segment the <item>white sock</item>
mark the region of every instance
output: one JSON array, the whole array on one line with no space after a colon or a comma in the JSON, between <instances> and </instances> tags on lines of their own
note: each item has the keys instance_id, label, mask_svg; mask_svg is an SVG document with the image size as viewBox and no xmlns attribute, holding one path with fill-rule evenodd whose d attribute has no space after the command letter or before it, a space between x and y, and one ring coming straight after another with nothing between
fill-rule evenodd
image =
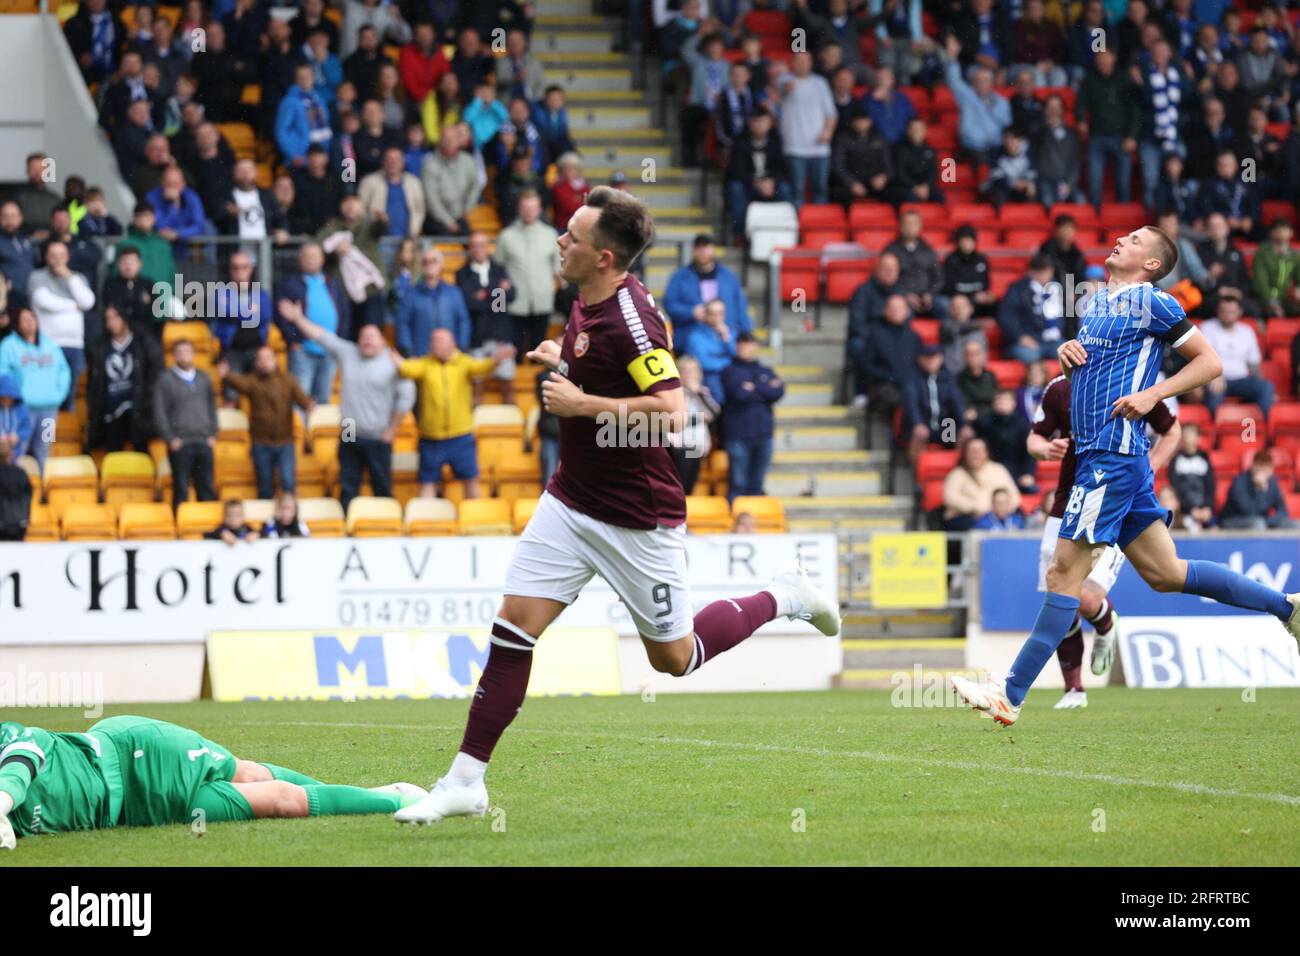
<instances>
[{"instance_id":1,"label":"white sock","mask_svg":"<svg viewBox=\"0 0 1300 956\"><path fill-rule=\"evenodd\" d=\"M776 617L783 617L797 614L802 608L802 604L797 599L792 592L780 587L771 587L764 590L774 597L777 608Z\"/></svg>"},{"instance_id":2,"label":"white sock","mask_svg":"<svg viewBox=\"0 0 1300 956\"><path fill-rule=\"evenodd\" d=\"M488 763L475 758L462 752L458 752L453 761L448 774L468 784L483 779Z\"/></svg>"}]
</instances>

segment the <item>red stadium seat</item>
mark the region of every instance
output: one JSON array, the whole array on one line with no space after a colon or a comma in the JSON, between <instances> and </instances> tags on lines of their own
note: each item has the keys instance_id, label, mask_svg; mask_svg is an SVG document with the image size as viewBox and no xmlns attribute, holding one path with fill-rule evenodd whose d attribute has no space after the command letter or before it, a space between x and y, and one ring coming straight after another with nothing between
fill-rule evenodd
<instances>
[{"instance_id":1,"label":"red stadium seat","mask_svg":"<svg viewBox=\"0 0 1300 956\"><path fill-rule=\"evenodd\" d=\"M935 115L946 114L956 114L958 110L956 99L951 89L945 85L939 85L932 90L932 104Z\"/></svg>"},{"instance_id":2,"label":"red stadium seat","mask_svg":"<svg viewBox=\"0 0 1300 956\"><path fill-rule=\"evenodd\" d=\"M1287 505L1289 515L1294 518L1300 514L1300 492L1288 492L1284 490L1283 495Z\"/></svg>"},{"instance_id":3,"label":"red stadium seat","mask_svg":"<svg viewBox=\"0 0 1300 956\"><path fill-rule=\"evenodd\" d=\"M1215 495L1215 506L1214 510L1216 514L1220 514L1226 502L1231 483L1231 477L1220 480L1216 478Z\"/></svg>"},{"instance_id":4,"label":"red stadium seat","mask_svg":"<svg viewBox=\"0 0 1300 956\"><path fill-rule=\"evenodd\" d=\"M1300 402L1284 401L1275 404L1270 411L1269 420L1269 431L1276 439L1300 437Z\"/></svg>"},{"instance_id":5,"label":"red stadium seat","mask_svg":"<svg viewBox=\"0 0 1300 956\"><path fill-rule=\"evenodd\" d=\"M867 201L861 201L852 203L849 209L847 224L850 230L855 230L871 228L882 228L897 232L897 215L894 207L886 203Z\"/></svg>"},{"instance_id":6,"label":"red stadium seat","mask_svg":"<svg viewBox=\"0 0 1300 956\"><path fill-rule=\"evenodd\" d=\"M825 297L826 301L834 303L847 303L859 287L870 278L874 265L874 259L832 259L827 262L825 273L826 282Z\"/></svg>"},{"instance_id":7,"label":"red stadium seat","mask_svg":"<svg viewBox=\"0 0 1300 956\"><path fill-rule=\"evenodd\" d=\"M1238 473L1241 455L1238 449L1218 449L1208 452L1212 468L1217 482L1225 481L1229 482Z\"/></svg>"},{"instance_id":8,"label":"red stadium seat","mask_svg":"<svg viewBox=\"0 0 1300 956\"><path fill-rule=\"evenodd\" d=\"M1036 463L1036 480L1040 486L1055 487L1059 484L1061 461L1043 460Z\"/></svg>"},{"instance_id":9,"label":"red stadium seat","mask_svg":"<svg viewBox=\"0 0 1300 956\"><path fill-rule=\"evenodd\" d=\"M1108 237L1124 234L1146 224L1148 219L1147 213L1141 203L1132 202L1126 203L1103 203L1100 214L1101 225Z\"/></svg>"},{"instance_id":10,"label":"red stadium seat","mask_svg":"<svg viewBox=\"0 0 1300 956\"><path fill-rule=\"evenodd\" d=\"M926 141L928 145L935 149L941 159L951 154L956 150L958 143L957 130L947 125L934 125L927 130Z\"/></svg>"},{"instance_id":11,"label":"red stadium seat","mask_svg":"<svg viewBox=\"0 0 1300 956\"><path fill-rule=\"evenodd\" d=\"M752 10L742 18L743 31L755 34L764 38L779 38L788 45L790 31L792 27L790 19L783 12L774 10Z\"/></svg>"},{"instance_id":12,"label":"red stadium seat","mask_svg":"<svg viewBox=\"0 0 1300 956\"><path fill-rule=\"evenodd\" d=\"M976 225L997 223L997 211L993 206L986 203L951 203L949 210L949 220L954 227L962 225Z\"/></svg>"},{"instance_id":13,"label":"red stadium seat","mask_svg":"<svg viewBox=\"0 0 1300 956\"><path fill-rule=\"evenodd\" d=\"M1271 353L1274 349L1285 347L1289 351L1291 345L1296 336L1300 334L1300 319L1282 318L1269 318L1265 324L1265 343L1267 348Z\"/></svg>"},{"instance_id":14,"label":"red stadium seat","mask_svg":"<svg viewBox=\"0 0 1300 956\"><path fill-rule=\"evenodd\" d=\"M1021 492L1020 511L1027 516L1032 514L1038 510L1045 495L1045 491L1040 490L1039 492Z\"/></svg>"},{"instance_id":15,"label":"red stadium seat","mask_svg":"<svg viewBox=\"0 0 1300 956\"><path fill-rule=\"evenodd\" d=\"M931 94L929 88L918 86L900 87L900 91L910 100L918 116L926 119L931 115L932 105Z\"/></svg>"},{"instance_id":16,"label":"red stadium seat","mask_svg":"<svg viewBox=\"0 0 1300 956\"><path fill-rule=\"evenodd\" d=\"M1194 424L1198 426L1204 436L1213 434L1213 422L1208 410L1204 405L1194 404L1186 402L1180 402L1178 408L1178 420L1183 425Z\"/></svg>"},{"instance_id":17,"label":"red stadium seat","mask_svg":"<svg viewBox=\"0 0 1300 956\"><path fill-rule=\"evenodd\" d=\"M803 205L799 210L798 219L801 230L812 228L836 228L843 229L847 228L847 218L842 206L835 204L810 204Z\"/></svg>"},{"instance_id":18,"label":"red stadium seat","mask_svg":"<svg viewBox=\"0 0 1300 956\"><path fill-rule=\"evenodd\" d=\"M948 209L941 203L913 203L903 203L899 208L899 214L909 211L919 212L922 218L923 226L927 228L940 227L947 227L949 219Z\"/></svg>"},{"instance_id":19,"label":"red stadium seat","mask_svg":"<svg viewBox=\"0 0 1300 956\"><path fill-rule=\"evenodd\" d=\"M959 458L958 450L938 449L927 449L919 455L916 466L916 480L922 487L933 481L941 482L948 473L957 465Z\"/></svg>"},{"instance_id":20,"label":"red stadium seat","mask_svg":"<svg viewBox=\"0 0 1300 956\"><path fill-rule=\"evenodd\" d=\"M1035 202L1033 203L1007 203L1003 205L997 219L1006 230L1015 227L1033 227L1046 228L1050 225L1047 215L1042 206Z\"/></svg>"},{"instance_id":21,"label":"red stadium seat","mask_svg":"<svg viewBox=\"0 0 1300 956\"><path fill-rule=\"evenodd\" d=\"M1001 328L997 323L995 319L989 318L980 320L980 324L984 330L988 346L989 355L997 355L1001 353L1002 340Z\"/></svg>"},{"instance_id":22,"label":"red stadium seat","mask_svg":"<svg viewBox=\"0 0 1300 956\"><path fill-rule=\"evenodd\" d=\"M926 482L923 486L922 510L928 512L942 507L943 503L944 483L942 478Z\"/></svg>"},{"instance_id":23,"label":"red stadium seat","mask_svg":"<svg viewBox=\"0 0 1300 956\"><path fill-rule=\"evenodd\" d=\"M1260 364L1260 376L1273 384L1275 389L1275 395L1279 398L1288 398L1291 394L1292 377L1288 362L1279 362L1270 358Z\"/></svg>"},{"instance_id":24,"label":"red stadium seat","mask_svg":"<svg viewBox=\"0 0 1300 956\"><path fill-rule=\"evenodd\" d=\"M1261 209L1261 219L1267 229L1275 219L1284 219L1294 227L1296 222L1296 210L1291 201L1277 199L1263 201Z\"/></svg>"},{"instance_id":25,"label":"red stadium seat","mask_svg":"<svg viewBox=\"0 0 1300 956\"><path fill-rule=\"evenodd\" d=\"M1247 441L1246 435L1253 433L1253 441L1261 446L1267 440L1268 428L1264 415L1258 405L1238 402L1226 402L1219 406L1215 415L1215 429L1219 436L1219 447L1223 447L1225 437L1238 436L1243 441Z\"/></svg>"},{"instance_id":26,"label":"red stadium seat","mask_svg":"<svg viewBox=\"0 0 1300 956\"><path fill-rule=\"evenodd\" d=\"M1022 272L1018 270L1009 270L993 268L990 273L990 290L995 298L1000 299L1006 294L1011 284L1022 277Z\"/></svg>"},{"instance_id":27,"label":"red stadium seat","mask_svg":"<svg viewBox=\"0 0 1300 956\"><path fill-rule=\"evenodd\" d=\"M878 254L897 237L897 227L868 227L851 231L851 240L873 254Z\"/></svg>"},{"instance_id":28,"label":"red stadium seat","mask_svg":"<svg viewBox=\"0 0 1300 956\"><path fill-rule=\"evenodd\" d=\"M821 261L819 252L802 247L797 247L783 252L780 274L782 300L788 303L794 301L797 296L801 296L804 302L814 303L820 300Z\"/></svg>"},{"instance_id":29,"label":"red stadium seat","mask_svg":"<svg viewBox=\"0 0 1300 956\"><path fill-rule=\"evenodd\" d=\"M847 231L842 228L827 228L815 227L809 229L801 230L800 237L800 245L809 248L820 250L830 244L848 241Z\"/></svg>"},{"instance_id":30,"label":"red stadium seat","mask_svg":"<svg viewBox=\"0 0 1300 956\"><path fill-rule=\"evenodd\" d=\"M992 372L999 388L1017 388L1023 383L1025 376L1025 367L1022 362L1012 359L990 359L988 363L988 370Z\"/></svg>"},{"instance_id":31,"label":"red stadium seat","mask_svg":"<svg viewBox=\"0 0 1300 956\"><path fill-rule=\"evenodd\" d=\"M1020 250L1036 251L1046 240L1050 235L1050 229L1046 227L1025 228L1019 227L1006 230L1003 237L1003 244L1007 247Z\"/></svg>"},{"instance_id":32,"label":"red stadium seat","mask_svg":"<svg viewBox=\"0 0 1300 956\"><path fill-rule=\"evenodd\" d=\"M923 344L932 345L940 345L940 322L936 319L922 319L918 318L912 320L912 328L920 338Z\"/></svg>"}]
</instances>

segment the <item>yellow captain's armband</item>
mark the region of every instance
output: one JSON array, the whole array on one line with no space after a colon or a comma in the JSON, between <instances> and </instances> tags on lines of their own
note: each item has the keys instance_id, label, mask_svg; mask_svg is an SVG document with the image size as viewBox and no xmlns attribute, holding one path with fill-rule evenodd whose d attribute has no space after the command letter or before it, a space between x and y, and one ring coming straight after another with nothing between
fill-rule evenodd
<instances>
[{"instance_id":1,"label":"yellow captain's armband","mask_svg":"<svg viewBox=\"0 0 1300 956\"><path fill-rule=\"evenodd\" d=\"M679 378L679 373L672 355L667 349L657 348L639 356L628 365L627 369L640 391L645 392L653 385L661 381Z\"/></svg>"}]
</instances>

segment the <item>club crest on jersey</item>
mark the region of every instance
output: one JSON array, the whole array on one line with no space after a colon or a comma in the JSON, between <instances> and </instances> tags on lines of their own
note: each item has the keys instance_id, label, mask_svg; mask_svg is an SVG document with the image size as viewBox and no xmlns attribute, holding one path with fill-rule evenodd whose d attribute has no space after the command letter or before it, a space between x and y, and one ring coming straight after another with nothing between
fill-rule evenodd
<instances>
[{"instance_id":1,"label":"club crest on jersey","mask_svg":"<svg viewBox=\"0 0 1300 956\"><path fill-rule=\"evenodd\" d=\"M577 334L574 343L574 353L575 357L582 357L588 350L590 343L588 332L581 332Z\"/></svg>"}]
</instances>

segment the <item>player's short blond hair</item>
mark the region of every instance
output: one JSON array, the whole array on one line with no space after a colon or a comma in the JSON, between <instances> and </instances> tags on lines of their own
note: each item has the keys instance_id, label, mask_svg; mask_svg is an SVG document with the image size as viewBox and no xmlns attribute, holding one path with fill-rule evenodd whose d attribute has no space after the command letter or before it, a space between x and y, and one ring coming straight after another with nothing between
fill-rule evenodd
<instances>
[{"instance_id":1,"label":"player's short blond hair","mask_svg":"<svg viewBox=\"0 0 1300 956\"><path fill-rule=\"evenodd\" d=\"M1145 229L1157 238L1154 258L1158 259L1161 263L1160 268L1153 273L1151 281L1157 283L1168 275L1177 266L1179 259L1179 254L1176 243L1166 231L1154 225L1146 225Z\"/></svg>"}]
</instances>

